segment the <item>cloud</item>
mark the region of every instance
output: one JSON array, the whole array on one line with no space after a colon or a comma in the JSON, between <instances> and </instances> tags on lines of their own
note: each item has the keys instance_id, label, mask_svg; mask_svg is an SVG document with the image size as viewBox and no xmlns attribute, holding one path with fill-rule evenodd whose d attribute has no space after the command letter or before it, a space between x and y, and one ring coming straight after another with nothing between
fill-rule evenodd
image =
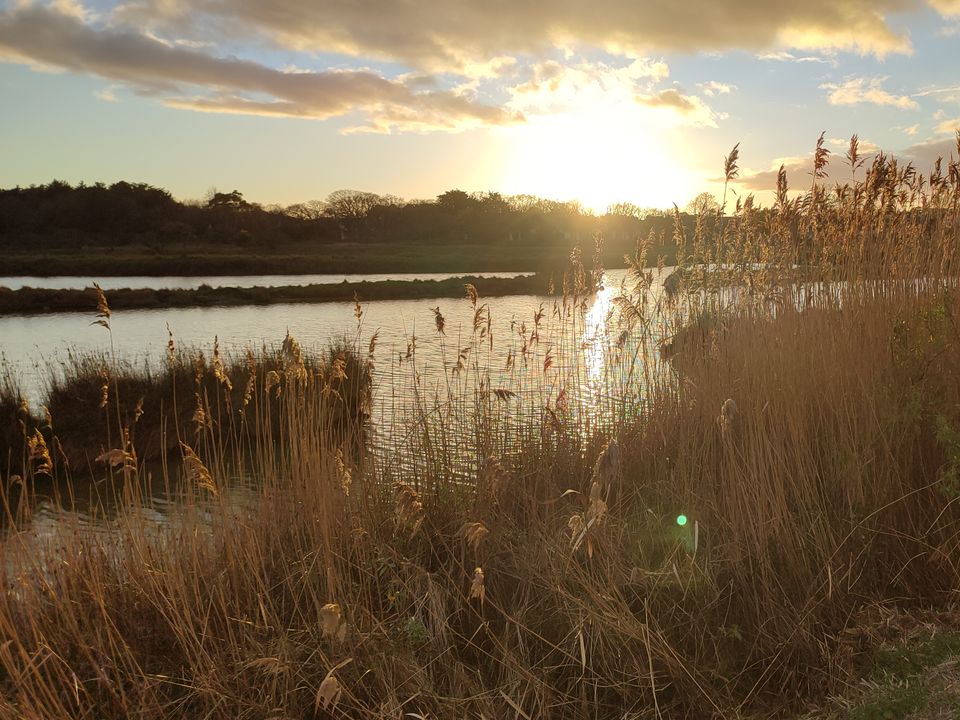
<instances>
[{"instance_id":1,"label":"cloud","mask_svg":"<svg viewBox=\"0 0 960 720\"><path fill-rule=\"evenodd\" d=\"M662 60L640 59L621 66L597 62L583 62L567 65L551 60L536 64L529 69L529 80L508 89L511 97L507 107L526 116L565 114L600 116L610 114L636 118L639 124L641 116L651 121L655 118L665 125L714 126L723 116L715 112L699 97L685 94L675 88L660 89L656 86L669 75L669 68Z\"/></svg>"},{"instance_id":2,"label":"cloud","mask_svg":"<svg viewBox=\"0 0 960 720\"><path fill-rule=\"evenodd\" d=\"M947 95L948 99L953 95L960 93L960 86L954 85L944 87L935 87L922 90L913 94L914 97L926 97L936 95Z\"/></svg>"},{"instance_id":3,"label":"cloud","mask_svg":"<svg viewBox=\"0 0 960 720\"><path fill-rule=\"evenodd\" d=\"M919 98L929 97L939 104L952 104L960 102L960 86L956 85L946 85L948 86L929 87L914 93L913 96ZM941 117L934 119L941 119L947 112L943 110L939 110Z\"/></svg>"},{"instance_id":4,"label":"cloud","mask_svg":"<svg viewBox=\"0 0 960 720\"><path fill-rule=\"evenodd\" d=\"M814 155L812 151L808 155L784 157L775 159L767 170L758 170L742 169L737 184L740 189L753 192L772 191L776 189L778 173L782 164L787 175L788 186L792 190L807 190L811 187L813 176ZM828 188L835 183L843 183L852 179L851 170L845 158L850 140L830 139L826 143L835 148L828 157L827 174L824 182ZM859 153L865 160L865 165L869 165L880 150L872 141L860 139L858 149ZM858 177L862 179L863 175L861 170Z\"/></svg>"},{"instance_id":5,"label":"cloud","mask_svg":"<svg viewBox=\"0 0 960 720\"><path fill-rule=\"evenodd\" d=\"M948 159L952 157L955 159L960 157L960 148L955 137L948 139L934 139L915 144L897 154L914 163L917 168L924 170L931 169L938 158Z\"/></svg>"},{"instance_id":6,"label":"cloud","mask_svg":"<svg viewBox=\"0 0 960 720\"><path fill-rule=\"evenodd\" d=\"M490 57L527 55L540 59L555 48L592 47L635 57L661 52L692 52L743 49L759 52L773 52L788 49L815 51L843 50L879 56L912 51L909 37L889 24L887 16L925 6L923 0L808 0L800 4L765 0L688 0L684 2L635 2L628 0L514 2L507 0L423 0L401 3L390 0L327 0L272 0L131 0L116 11L115 19L141 27L152 26L174 34L214 33L223 38L256 38L298 50L342 53L357 57L394 59L419 69L461 71Z\"/></svg>"},{"instance_id":7,"label":"cloud","mask_svg":"<svg viewBox=\"0 0 960 720\"><path fill-rule=\"evenodd\" d=\"M834 149L831 152L835 155L839 152L841 157L849 150L850 138L830 138L826 140L826 144ZM870 155L874 154L880 150L879 146L875 143L866 139L858 138L858 152L862 155Z\"/></svg>"},{"instance_id":8,"label":"cloud","mask_svg":"<svg viewBox=\"0 0 960 720\"><path fill-rule=\"evenodd\" d=\"M642 89L648 89L669 75L669 68L663 61L639 59L622 66L611 65L601 62L581 62L566 64L553 60L536 63L526 69L527 80L508 88L511 98L509 106L521 112L537 114L558 113L589 102L596 102L630 104L635 93Z\"/></svg>"},{"instance_id":9,"label":"cloud","mask_svg":"<svg viewBox=\"0 0 960 720\"><path fill-rule=\"evenodd\" d=\"M930 0L930 5L942 15L947 16L960 15L960 0Z\"/></svg>"},{"instance_id":10,"label":"cloud","mask_svg":"<svg viewBox=\"0 0 960 720\"><path fill-rule=\"evenodd\" d=\"M757 57L762 60L782 62L812 63L829 64L837 65L835 59L828 59L816 56L798 56L786 51L777 51L773 52L760 53Z\"/></svg>"},{"instance_id":11,"label":"cloud","mask_svg":"<svg viewBox=\"0 0 960 720\"><path fill-rule=\"evenodd\" d=\"M696 108L695 98L682 95L677 89L667 89L651 95L638 95L636 99L641 104L651 107L665 107L677 110L684 115L693 112Z\"/></svg>"},{"instance_id":12,"label":"cloud","mask_svg":"<svg viewBox=\"0 0 960 720\"><path fill-rule=\"evenodd\" d=\"M710 82L701 83L697 86L703 94L709 97L720 95L728 94L737 89L735 85L714 81L708 81Z\"/></svg>"},{"instance_id":13,"label":"cloud","mask_svg":"<svg viewBox=\"0 0 960 720\"><path fill-rule=\"evenodd\" d=\"M115 92L115 88L111 86L100 90L95 93L96 97L106 102L117 102L117 98Z\"/></svg>"},{"instance_id":14,"label":"cloud","mask_svg":"<svg viewBox=\"0 0 960 720\"><path fill-rule=\"evenodd\" d=\"M666 62L653 58L620 59L612 62L553 60L521 65L516 59L500 56L471 67L468 75L443 76L415 70L390 78L367 69L311 69L289 63L276 68L246 59L215 54L208 43L187 38L165 39L149 26L141 31L91 20L72 1L68 13L53 6L26 5L0 14L0 58L57 71L87 74L108 80L111 86L99 96L113 101L122 88L174 108L196 112L318 119L358 115L361 121L344 132L425 132L508 125L523 122L527 116L601 111L633 114L639 108L659 124L713 127L724 115L714 112L702 97L656 86L670 75ZM706 96L730 92L733 86L711 81L702 85ZM493 92L498 101L479 101L481 88Z\"/></svg>"},{"instance_id":15,"label":"cloud","mask_svg":"<svg viewBox=\"0 0 960 720\"><path fill-rule=\"evenodd\" d=\"M958 130L960 130L960 118L945 119L936 126L935 131L940 134L950 133L950 134L954 133Z\"/></svg>"},{"instance_id":16,"label":"cloud","mask_svg":"<svg viewBox=\"0 0 960 720\"><path fill-rule=\"evenodd\" d=\"M907 135L912 137L917 135L919 131L919 124L916 124L903 128L903 132Z\"/></svg>"},{"instance_id":17,"label":"cloud","mask_svg":"<svg viewBox=\"0 0 960 720\"><path fill-rule=\"evenodd\" d=\"M534 64L528 69L530 77L528 81L512 88L513 94L530 96L541 95L552 99L556 96L570 96L589 87L604 89L612 93L625 88L635 88L639 84L655 84L669 76L669 68L664 61L644 58L634 60L624 65L611 65L601 62L581 62L570 64L564 64L552 59Z\"/></svg>"},{"instance_id":18,"label":"cloud","mask_svg":"<svg viewBox=\"0 0 960 720\"><path fill-rule=\"evenodd\" d=\"M77 0L52 0L50 6L62 14L71 16L85 22L95 19L95 15L87 9ZM25 5L29 3L21 3Z\"/></svg>"},{"instance_id":19,"label":"cloud","mask_svg":"<svg viewBox=\"0 0 960 720\"><path fill-rule=\"evenodd\" d=\"M674 88L670 88L651 94L638 94L635 98L636 102L646 107L671 110L681 117L688 119L688 124L701 126L716 127L718 119L724 119L726 115L715 112L708 107L701 98L691 95L686 95Z\"/></svg>"},{"instance_id":20,"label":"cloud","mask_svg":"<svg viewBox=\"0 0 960 720\"><path fill-rule=\"evenodd\" d=\"M522 120L520 115L495 106L482 104L465 95L441 90L422 91L366 70L338 70L286 72L244 59L215 56L193 47L167 43L135 31L90 25L80 11L63 12L53 7L25 6L0 14L0 59L49 67L64 71L91 74L132 88L141 94L154 97L168 106L203 111L324 119L361 111L368 128L383 132L392 131L457 130L474 126L511 124Z\"/></svg>"},{"instance_id":21,"label":"cloud","mask_svg":"<svg viewBox=\"0 0 960 720\"><path fill-rule=\"evenodd\" d=\"M813 153L802 156L788 157L775 159L769 169L758 171L742 169L737 185L741 190L758 192L775 190L779 166L783 165L787 175L790 190L808 190L812 181ZM947 139L934 139L915 144L895 153L885 153L888 157L892 156L903 162L912 162L919 172L925 173L930 170L938 158L960 158L960 144L955 137ZM848 140L845 146L834 151L829 158L827 184L828 188L835 183L845 183L851 179L851 171L845 157ZM860 140L859 151L865 160L864 167L869 167L881 149L876 144L867 140ZM856 177L861 181L865 174L862 168ZM960 121L956 121L953 127L960 127ZM831 146L840 143L830 140Z\"/></svg>"},{"instance_id":22,"label":"cloud","mask_svg":"<svg viewBox=\"0 0 960 720\"><path fill-rule=\"evenodd\" d=\"M913 98L907 95L894 95L881 87L887 78L879 77L877 78L851 78L839 84L830 83L822 84L821 89L829 90L828 102L833 105L855 105L863 103L895 107L901 109L918 109L919 105Z\"/></svg>"},{"instance_id":23,"label":"cloud","mask_svg":"<svg viewBox=\"0 0 960 720\"><path fill-rule=\"evenodd\" d=\"M783 166L787 173L788 185L791 189L808 189L811 183L811 175L813 164L812 154L808 157L793 156L775 159L768 170L752 170L745 167L741 169L740 175L735 184L739 190L757 192L776 190L779 167Z\"/></svg>"}]
</instances>

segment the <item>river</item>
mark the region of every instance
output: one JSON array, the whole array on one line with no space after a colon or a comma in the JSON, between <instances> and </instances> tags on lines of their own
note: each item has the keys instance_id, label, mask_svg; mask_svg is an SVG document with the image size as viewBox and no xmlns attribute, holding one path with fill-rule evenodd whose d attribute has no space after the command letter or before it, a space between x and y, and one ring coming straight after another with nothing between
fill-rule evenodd
<instances>
[{"instance_id":1,"label":"river","mask_svg":"<svg viewBox=\"0 0 960 720\"><path fill-rule=\"evenodd\" d=\"M179 347L203 350L209 357L216 337L222 354L240 356L248 349L279 345L288 331L306 351L320 351L344 337L365 352L376 334L371 443L376 451L398 467L419 462L407 440L411 419L431 404L443 415L444 451L466 459L461 470L468 475L476 461L469 411L455 416L442 408L471 408L481 378L488 389L508 391L513 399L503 404L500 419L506 432L518 431L521 423L563 397L577 421L571 424L587 436L634 409L642 397L647 364L637 359L655 355L658 335L624 332L612 302L628 273L607 271L601 288L572 313L557 297L532 295L480 298L476 307L467 299L373 301L362 304L359 321L354 303L334 303L114 311L110 331L93 324L93 314L71 313L0 317L0 351L5 372L12 376L33 408L43 405L46 380L60 371L72 354L111 353L124 361L158 367L165 357L169 329ZM648 306L662 293L662 280L654 269L654 281L647 295ZM474 330L478 306L489 312L489 323L482 317L483 335ZM136 278L111 278L111 287L130 286ZM436 311L445 319L443 333L437 330ZM364 276L369 279L402 279L406 276Z\"/></svg>"}]
</instances>

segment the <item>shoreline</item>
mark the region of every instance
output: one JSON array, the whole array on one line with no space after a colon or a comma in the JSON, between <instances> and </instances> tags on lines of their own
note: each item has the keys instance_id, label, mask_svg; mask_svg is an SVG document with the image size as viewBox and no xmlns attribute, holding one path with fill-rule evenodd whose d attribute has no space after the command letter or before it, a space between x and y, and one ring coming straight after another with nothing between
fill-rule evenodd
<instances>
[{"instance_id":1,"label":"shoreline","mask_svg":"<svg viewBox=\"0 0 960 720\"><path fill-rule=\"evenodd\" d=\"M205 285L195 289L115 289L103 291L112 310L185 308L190 307L222 307L292 303L313 303L388 300L453 298L465 295L465 284L472 284L481 296L490 297L512 295L547 294L548 277L544 272L512 278L486 278L469 275L441 280L392 280L267 287L229 287L213 288ZM27 287L16 290L0 287L0 315L34 315L67 312L94 312L97 306L97 292L93 287L82 289L51 289Z\"/></svg>"},{"instance_id":2,"label":"shoreline","mask_svg":"<svg viewBox=\"0 0 960 720\"><path fill-rule=\"evenodd\" d=\"M92 276L113 277L135 276L154 277L251 276L266 275L337 274L416 273L492 273L511 272L528 273L543 272L549 264L528 261L512 262L497 262L471 257L465 262L432 261L399 256L370 259L346 256L315 256L303 254L265 255L186 255L181 257L136 255L108 260L78 256L48 254L33 256L10 256L0 259L0 277L29 277ZM373 248L373 252L381 252L382 248Z\"/></svg>"},{"instance_id":3,"label":"shoreline","mask_svg":"<svg viewBox=\"0 0 960 720\"><path fill-rule=\"evenodd\" d=\"M79 250L52 248L44 251L26 252L11 248L0 258L0 276L49 276L87 274L113 277L131 275L158 276L290 274L349 274L427 272L448 273L505 272L537 272L564 268L568 250L549 252L538 246L498 246L464 245L453 247L416 246L398 247L387 244L336 243L308 249L300 246L268 248L230 246L214 247L202 244L179 253L171 251L152 252L142 247L107 247L93 246ZM623 254L610 251L608 260L613 263Z\"/></svg>"}]
</instances>

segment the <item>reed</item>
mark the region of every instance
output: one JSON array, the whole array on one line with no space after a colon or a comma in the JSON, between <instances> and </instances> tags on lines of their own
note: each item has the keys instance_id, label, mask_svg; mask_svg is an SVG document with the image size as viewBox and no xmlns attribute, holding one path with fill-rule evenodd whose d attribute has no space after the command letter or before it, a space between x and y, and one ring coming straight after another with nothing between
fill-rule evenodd
<instances>
[{"instance_id":1,"label":"reed","mask_svg":"<svg viewBox=\"0 0 960 720\"><path fill-rule=\"evenodd\" d=\"M812 700L844 691L889 613L949 610L959 582L960 326L955 255L960 235L960 173L954 160L928 178L882 155L862 168L855 138L849 152L856 179L827 192L828 156L819 144L813 187L792 195L783 176L772 209L738 197L731 215L703 214L691 235L677 222L683 269L672 292L665 292L640 243L599 345L605 368L590 366L591 332L598 267L576 254L556 300L505 338L492 338L489 309L475 288L467 289L474 325L457 336L437 305L433 337L414 339L399 360L408 383L388 418L394 444L384 447L330 427L331 404L362 367L393 379L372 343L353 340L354 364L333 362L310 372L294 339L288 338L276 362L247 389L240 373L205 363L204 395L235 393L214 422L190 403L193 392L174 393L195 414L175 426L181 464L165 466L163 498L148 492L145 464L122 444L134 434L116 361L106 362L112 466L127 508L108 523L90 523L69 512L49 531L17 513L4 541L0 606L0 717L371 717L710 717L787 716ZM28 438L23 483L58 470ZM420 358L428 341L437 345L442 368L429 384ZM674 370L659 348L671 340L685 348L682 373ZM238 441L242 398L256 433ZM724 167L731 185L737 176L737 148ZM695 342L674 339L698 317ZM162 501L176 506L160 524L153 513Z\"/></svg>"}]
</instances>

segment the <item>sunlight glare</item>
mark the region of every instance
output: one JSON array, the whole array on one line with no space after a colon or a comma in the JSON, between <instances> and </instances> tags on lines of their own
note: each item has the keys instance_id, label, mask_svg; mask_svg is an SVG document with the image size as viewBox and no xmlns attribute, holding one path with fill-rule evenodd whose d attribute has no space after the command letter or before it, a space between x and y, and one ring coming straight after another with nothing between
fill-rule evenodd
<instances>
[{"instance_id":1,"label":"sunlight glare","mask_svg":"<svg viewBox=\"0 0 960 720\"><path fill-rule=\"evenodd\" d=\"M584 108L560 114L531 117L525 125L507 129L511 151L502 173L501 185L508 194L526 193L557 200L579 200L586 209L602 214L611 203L627 201L642 207L669 207L673 202L684 203L699 182L684 164L683 153L673 145L676 129L665 126L642 109L612 105Z\"/></svg>"},{"instance_id":2,"label":"sunlight glare","mask_svg":"<svg viewBox=\"0 0 960 720\"><path fill-rule=\"evenodd\" d=\"M594 302L585 317L585 324L583 336L583 349L589 383L598 393L601 387L605 368L605 350L608 332L607 321L612 309L612 302L615 288L604 284L596 293ZM609 280L604 276L602 283Z\"/></svg>"}]
</instances>

